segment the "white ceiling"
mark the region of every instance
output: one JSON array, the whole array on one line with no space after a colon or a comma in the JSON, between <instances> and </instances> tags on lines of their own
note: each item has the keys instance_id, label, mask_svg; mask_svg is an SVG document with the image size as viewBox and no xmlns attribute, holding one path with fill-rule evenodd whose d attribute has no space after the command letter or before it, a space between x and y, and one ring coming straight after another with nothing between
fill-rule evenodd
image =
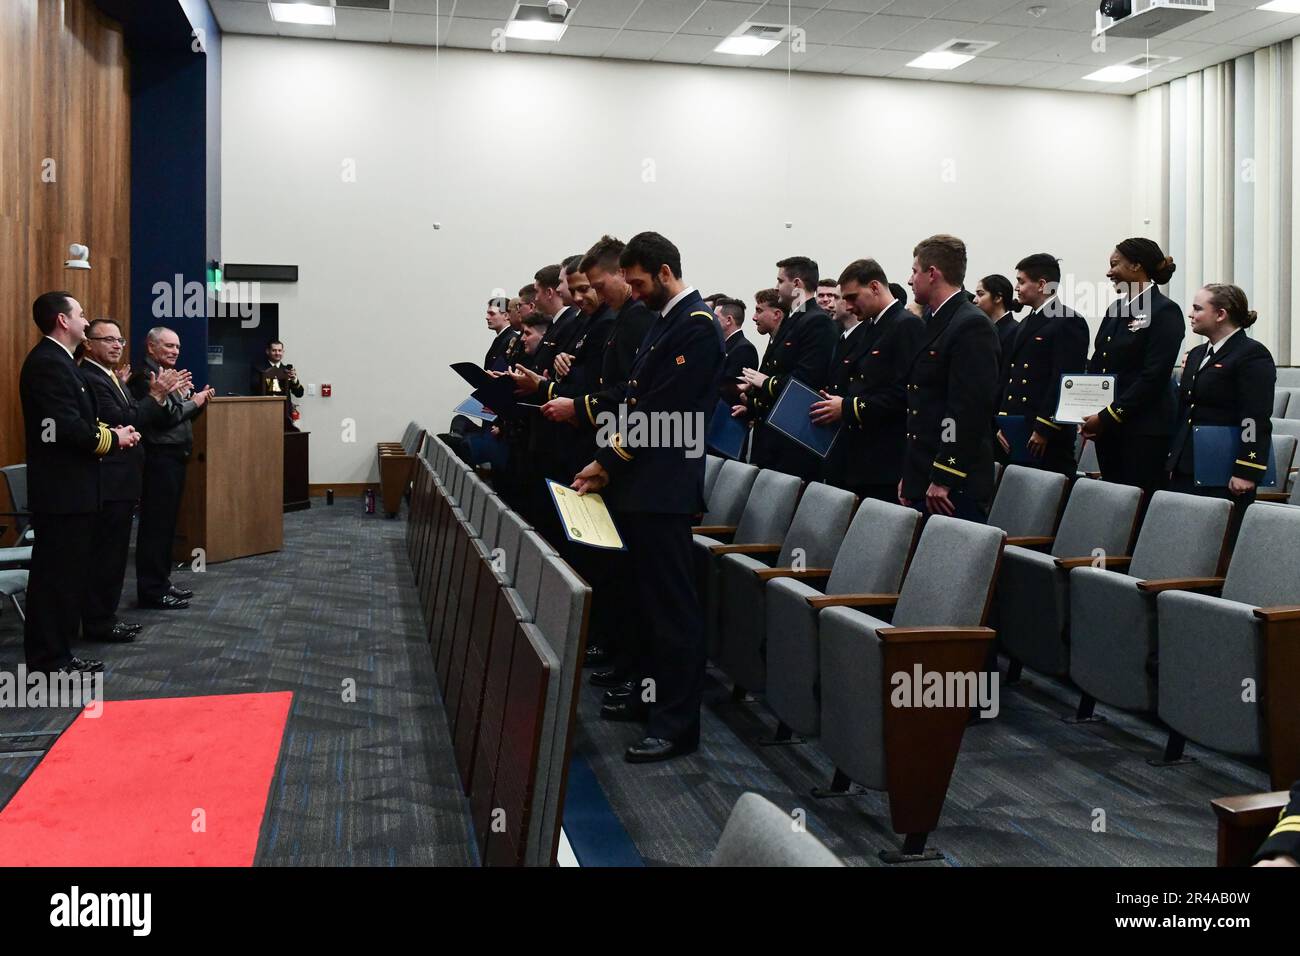
<instances>
[{"instance_id":1,"label":"white ceiling","mask_svg":"<svg viewBox=\"0 0 1300 956\"><path fill-rule=\"evenodd\" d=\"M1081 80L1089 72L1148 51L1146 40L1108 39L1105 53L1094 52L1091 34L1099 0L748 0L570 0L569 28L559 43L507 40L509 51L721 66L818 72L1129 94L1300 34L1300 15L1284 15L1254 9L1265 0L1216 0L1216 10L1150 42L1149 53L1181 58L1145 77L1118 85ZM388 0L389 11L338 8L333 28L276 24L264 0L209 0L224 32L425 45L487 50L514 8L514 0ZM712 47L746 20L792 24L806 30L807 51L795 54L784 44L762 58L715 54ZM905 65L917 55L953 38L997 42L989 51L953 71L918 70ZM1039 19L1027 13L1030 6L1047 7ZM328 6L331 0L309 0Z\"/></svg>"}]
</instances>

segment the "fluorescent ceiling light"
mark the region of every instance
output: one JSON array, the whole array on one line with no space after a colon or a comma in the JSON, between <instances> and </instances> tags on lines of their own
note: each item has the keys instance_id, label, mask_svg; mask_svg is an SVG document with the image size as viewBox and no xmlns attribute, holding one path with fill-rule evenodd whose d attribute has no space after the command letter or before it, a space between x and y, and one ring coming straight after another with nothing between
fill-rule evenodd
<instances>
[{"instance_id":1,"label":"fluorescent ceiling light","mask_svg":"<svg viewBox=\"0 0 1300 956\"><path fill-rule=\"evenodd\" d=\"M560 23L529 20L510 20L507 25L505 33L507 37L518 39L549 41L559 41L567 29L567 23Z\"/></svg>"},{"instance_id":2,"label":"fluorescent ceiling light","mask_svg":"<svg viewBox=\"0 0 1300 956\"><path fill-rule=\"evenodd\" d=\"M779 46L779 41L749 36L735 36L725 38L714 48L715 52L745 56L763 56Z\"/></svg>"},{"instance_id":3,"label":"fluorescent ceiling light","mask_svg":"<svg viewBox=\"0 0 1300 956\"><path fill-rule=\"evenodd\" d=\"M1152 72L1150 70L1126 64L1119 64L1103 68L1085 76L1083 80L1107 83L1119 83L1126 82Z\"/></svg>"},{"instance_id":4,"label":"fluorescent ceiling light","mask_svg":"<svg viewBox=\"0 0 1300 956\"><path fill-rule=\"evenodd\" d=\"M1289 14L1300 14L1300 0L1272 0L1261 5L1257 9L1265 11Z\"/></svg>"},{"instance_id":5,"label":"fluorescent ceiling light","mask_svg":"<svg viewBox=\"0 0 1300 956\"><path fill-rule=\"evenodd\" d=\"M310 25L333 26L335 22L334 7L306 3L270 2L269 6L272 18L277 22Z\"/></svg>"},{"instance_id":6,"label":"fluorescent ceiling light","mask_svg":"<svg viewBox=\"0 0 1300 956\"><path fill-rule=\"evenodd\" d=\"M912 68L938 70L952 70L974 59L972 55L952 53L945 51L932 51L923 54L905 65Z\"/></svg>"}]
</instances>

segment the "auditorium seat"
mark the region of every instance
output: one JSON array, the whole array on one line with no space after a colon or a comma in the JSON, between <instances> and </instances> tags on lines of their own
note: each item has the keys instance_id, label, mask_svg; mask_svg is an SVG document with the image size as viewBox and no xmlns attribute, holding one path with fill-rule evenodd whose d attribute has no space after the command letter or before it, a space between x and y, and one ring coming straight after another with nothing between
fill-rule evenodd
<instances>
[{"instance_id":1,"label":"auditorium seat","mask_svg":"<svg viewBox=\"0 0 1300 956\"><path fill-rule=\"evenodd\" d=\"M1276 385L1281 387L1300 388L1300 367L1278 367L1277 372Z\"/></svg>"},{"instance_id":2,"label":"auditorium seat","mask_svg":"<svg viewBox=\"0 0 1300 956\"><path fill-rule=\"evenodd\" d=\"M789 571L768 581L766 586L767 704L780 721L773 742L791 739L792 733L815 736L820 732L818 611L811 599L854 594L897 593L917 538L921 516L916 510L868 498L861 503L839 546L828 577L824 568L810 568L803 572ZM812 586L824 582L824 591Z\"/></svg>"},{"instance_id":3,"label":"auditorium seat","mask_svg":"<svg viewBox=\"0 0 1300 956\"><path fill-rule=\"evenodd\" d=\"M27 464L18 464L0 468L12 508L12 524L17 533L15 544L22 545L30 545L34 540L36 534L30 526L30 515L28 511L27 478ZM3 524L11 524L9 520Z\"/></svg>"},{"instance_id":4,"label":"auditorium seat","mask_svg":"<svg viewBox=\"0 0 1300 956\"><path fill-rule=\"evenodd\" d=\"M1130 560L1107 560L1107 568L1084 566L1070 570L1070 653L1069 676L1082 691L1077 719L1090 718L1096 701L1125 710L1148 712L1157 709L1155 663L1160 653L1156 614L1156 595L1166 587L1220 584L1217 577L1226 561L1228 527L1233 504L1222 498L1158 491L1152 498Z\"/></svg>"},{"instance_id":5,"label":"auditorium seat","mask_svg":"<svg viewBox=\"0 0 1300 956\"><path fill-rule=\"evenodd\" d=\"M16 610L21 620L25 621L25 613L23 607L18 600L18 595L26 592L28 581L28 570L0 570L0 595L8 599Z\"/></svg>"},{"instance_id":6,"label":"auditorium seat","mask_svg":"<svg viewBox=\"0 0 1300 956\"><path fill-rule=\"evenodd\" d=\"M1268 502L1288 502L1289 489L1292 485L1292 473L1297 445L1297 438L1293 435L1282 433L1275 431L1272 435L1272 451L1275 474L1275 484L1257 487L1257 500Z\"/></svg>"},{"instance_id":7,"label":"auditorium seat","mask_svg":"<svg viewBox=\"0 0 1300 956\"><path fill-rule=\"evenodd\" d=\"M989 512L988 523L1003 530L1008 536L1007 543L1028 547L1039 547L1051 544L1068 490L1068 478L1057 473L1019 465L1010 465L1004 471Z\"/></svg>"},{"instance_id":8,"label":"auditorium seat","mask_svg":"<svg viewBox=\"0 0 1300 956\"><path fill-rule=\"evenodd\" d=\"M724 524L699 526L693 536L696 571L697 591L704 614L706 640L710 658L716 653L719 634L718 558L713 550L724 545L722 538L730 538L730 543L751 545L780 546L788 529L798 502L802 481L797 477L770 470L756 471L738 521L734 526ZM719 479L719 491L727 477L725 470ZM727 467L752 468L728 461Z\"/></svg>"},{"instance_id":9,"label":"auditorium seat","mask_svg":"<svg viewBox=\"0 0 1300 956\"><path fill-rule=\"evenodd\" d=\"M984 625L1005 537L1001 529L943 516L928 517L899 594L828 597L819 617L822 749L837 768L829 791L818 791L819 796L848 793L851 783L888 793L892 829L905 837L902 850L881 853L887 863L939 858L938 852L925 849L926 836L937 827L963 734L979 698L973 699L995 633ZM951 689L951 675L964 675L964 693L943 694L938 702L927 697L922 707L922 686L935 676ZM895 608L889 621L868 613L865 609Z\"/></svg>"},{"instance_id":10,"label":"auditorium seat","mask_svg":"<svg viewBox=\"0 0 1300 956\"><path fill-rule=\"evenodd\" d=\"M1007 681L1018 680L1022 665L1048 675L1064 676L1069 670L1069 568L1102 560L1107 556L1126 555L1133 537L1142 491L1136 487L1081 478L1073 486L1062 519L1048 553L1008 544L996 587L1000 647L1011 660Z\"/></svg>"},{"instance_id":11,"label":"auditorium seat","mask_svg":"<svg viewBox=\"0 0 1300 956\"><path fill-rule=\"evenodd\" d=\"M1287 417L1289 404L1291 402L1293 393L1297 390L1291 388L1279 387L1275 387L1274 392L1274 398L1271 418L1283 418ZM1297 412L1300 413L1300 401L1297 404Z\"/></svg>"},{"instance_id":12,"label":"auditorium seat","mask_svg":"<svg viewBox=\"0 0 1300 956\"><path fill-rule=\"evenodd\" d=\"M715 485L725 459L714 455L707 455L704 479L704 497L707 502Z\"/></svg>"},{"instance_id":13,"label":"auditorium seat","mask_svg":"<svg viewBox=\"0 0 1300 956\"><path fill-rule=\"evenodd\" d=\"M400 509L400 505L413 477L417 454L424 440L425 432L413 421L408 426L401 443L378 443L377 455L383 511L389 519L395 517Z\"/></svg>"},{"instance_id":14,"label":"auditorium seat","mask_svg":"<svg viewBox=\"0 0 1300 956\"><path fill-rule=\"evenodd\" d=\"M1247 510L1219 596L1182 589L1165 590L1156 597L1160 641L1158 713L1173 733L1208 748L1240 756L1267 759L1272 786L1284 789L1300 776L1300 581L1300 508L1255 502ZM1181 752L1176 736L1167 751Z\"/></svg>"},{"instance_id":15,"label":"auditorium seat","mask_svg":"<svg viewBox=\"0 0 1300 956\"><path fill-rule=\"evenodd\" d=\"M1100 478L1100 466L1096 451L1095 442L1080 438L1077 472L1077 476L1095 479Z\"/></svg>"},{"instance_id":16,"label":"auditorium seat","mask_svg":"<svg viewBox=\"0 0 1300 956\"><path fill-rule=\"evenodd\" d=\"M801 826L796 826L794 818L769 801L755 793L747 792L740 797L730 815L710 862L711 867L843 867L842 861L814 836Z\"/></svg>"},{"instance_id":17,"label":"auditorium seat","mask_svg":"<svg viewBox=\"0 0 1300 956\"><path fill-rule=\"evenodd\" d=\"M856 498L853 493L819 482L809 484L803 493L784 539L766 544L717 545L711 549L717 558L719 616L718 649L713 662L733 680L736 697L743 697L746 691L763 692L766 684L766 606L764 598L767 580L779 573L807 569L824 569L827 574L855 510Z\"/></svg>"},{"instance_id":18,"label":"auditorium seat","mask_svg":"<svg viewBox=\"0 0 1300 956\"><path fill-rule=\"evenodd\" d=\"M26 568L30 565L32 557L32 547L12 547L0 548L0 569L19 569Z\"/></svg>"},{"instance_id":19,"label":"auditorium seat","mask_svg":"<svg viewBox=\"0 0 1300 956\"><path fill-rule=\"evenodd\" d=\"M712 489L706 492L707 509L701 521L701 526L694 529L697 533L716 537L732 533L739 522L759 470L756 466L727 459L720 467Z\"/></svg>"}]
</instances>

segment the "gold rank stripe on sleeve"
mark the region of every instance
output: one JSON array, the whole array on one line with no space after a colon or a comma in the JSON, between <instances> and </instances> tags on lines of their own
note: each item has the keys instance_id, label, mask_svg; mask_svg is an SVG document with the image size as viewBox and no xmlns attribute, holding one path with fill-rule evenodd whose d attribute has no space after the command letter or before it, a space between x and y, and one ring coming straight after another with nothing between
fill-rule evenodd
<instances>
[{"instance_id":1,"label":"gold rank stripe on sleeve","mask_svg":"<svg viewBox=\"0 0 1300 956\"><path fill-rule=\"evenodd\" d=\"M769 377L766 384L767 384L768 395L775 399L775 388L777 377L774 375Z\"/></svg>"},{"instance_id":2,"label":"gold rank stripe on sleeve","mask_svg":"<svg viewBox=\"0 0 1300 956\"><path fill-rule=\"evenodd\" d=\"M715 316L707 312L703 311L695 311L689 314L692 316L696 316L705 318L711 321L715 321Z\"/></svg>"},{"instance_id":3,"label":"gold rank stripe on sleeve","mask_svg":"<svg viewBox=\"0 0 1300 956\"><path fill-rule=\"evenodd\" d=\"M596 422L592 407L592 400L590 395L584 395L583 400L584 408L587 416L592 427L596 427Z\"/></svg>"},{"instance_id":4,"label":"gold rank stripe on sleeve","mask_svg":"<svg viewBox=\"0 0 1300 956\"><path fill-rule=\"evenodd\" d=\"M859 424L863 424L860 412L860 399L855 397L852 401L852 411L855 418Z\"/></svg>"},{"instance_id":5,"label":"gold rank stripe on sleeve","mask_svg":"<svg viewBox=\"0 0 1300 956\"><path fill-rule=\"evenodd\" d=\"M1062 426L1050 420L1037 416L1036 421L1054 429L1060 430Z\"/></svg>"},{"instance_id":6,"label":"gold rank stripe on sleeve","mask_svg":"<svg viewBox=\"0 0 1300 956\"><path fill-rule=\"evenodd\" d=\"M958 470L943 464L937 461L933 462L933 466L942 470L948 472L964 479L968 477L967 473Z\"/></svg>"},{"instance_id":7,"label":"gold rank stripe on sleeve","mask_svg":"<svg viewBox=\"0 0 1300 956\"><path fill-rule=\"evenodd\" d=\"M1237 459L1235 464L1258 469L1262 471L1266 471L1268 466L1252 462Z\"/></svg>"},{"instance_id":8,"label":"gold rank stripe on sleeve","mask_svg":"<svg viewBox=\"0 0 1300 956\"><path fill-rule=\"evenodd\" d=\"M556 383L552 382L547 385L545 396L547 401L554 399L554 391L556 387Z\"/></svg>"},{"instance_id":9,"label":"gold rank stripe on sleeve","mask_svg":"<svg viewBox=\"0 0 1300 956\"><path fill-rule=\"evenodd\" d=\"M1117 423L1122 423L1121 410L1117 409L1112 405L1108 405L1105 409Z\"/></svg>"},{"instance_id":10,"label":"gold rank stripe on sleeve","mask_svg":"<svg viewBox=\"0 0 1300 956\"><path fill-rule=\"evenodd\" d=\"M1275 836L1283 833L1296 832L1300 832L1300 815L1293 815L1282 818L1274 829L1271 831L1270 836Z\"/></svg>"},{"instance_id":11,"label":"gold rank stripe on sleeve","mask_svg":"<svg viewBox=\"0 0 1300 956\"><path fill-rule=\"evenodd\" d=\"M611 440L611 447L618 456L626 461L633 461L633 456L624 448L621 433L615 433Z\"/></svg>"},{"instance_id":12,"label":"gold rank stripe on sleeve","mask_svg":"<svg viewBox=\"0 0 1300 956\"><path fill-rule=\"evenodd\" d=\"M104 456L112 449L113 439L112 433L106 424L102 422L97 422L98 443L95 450L96 456Z\"/></svg>"}]
</instances>

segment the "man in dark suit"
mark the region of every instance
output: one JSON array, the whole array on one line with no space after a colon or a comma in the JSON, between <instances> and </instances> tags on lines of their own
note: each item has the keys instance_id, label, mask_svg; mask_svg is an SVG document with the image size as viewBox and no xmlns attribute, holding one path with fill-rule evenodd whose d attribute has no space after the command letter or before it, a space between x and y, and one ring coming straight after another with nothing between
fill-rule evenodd
<instances>
[{"instance_id":1,"label":"man in dark suit","mask_svg":"<svg viewBox=\"0 0 1300 956\"><path fill-rule=\"evenodd\" d=\"M87 640L122 643L133 641L143 625L118 621L116 617L124 581L133 515L141 493L144 458L144 447L137 445L104 458L100 468L101 506L96 517L92 542L93 563L87 570L88 581L81 616L82 631ZM111 426L129 426L138 430L166 421L166 396L181 383L181 375L174 369L164 369L149 382L149 395L138 399L131 397L115 371L126 343L117 324L109 319L95 319L87 328L81 371L86 384L94 396L100 420Z\"/></svg>"},{"instance_id":2,"label":"man in dark suit","mask_svg":"<svg viewBox=\"0 0 1300 956\"><path fill-rule=\"evenodd\" d=\"M639 673L647 679L641 693L604 707L601 714L609 719L638 719L643 708L647 721L646 736L624 753L629 762L657 761L692 752L698 745L706 656L703 616L694 582L691 529L693 516L703 511L703 425L716 402L723 355L714 318L696 291L683 283L678 248L658 233L642 233L630 239L619 260L626 280L640 300L659 313L637 353L626 392L627 413L651 424L643 430L630 423L629 433L658 431L655 422L692 421L702 441L698 448L686 448L685 441L642 448L611 427L617 417L603 412L600 446L595 459L574 477L573 488L582 494L604 490L625 542L640 601L635 611L644 618L648 633Z\"/></svg>"},{"instance_id":3,"label":"man in dark suit","mask_svg":"<svg viewBox=\"0 0 1300 956\"><path fill-rule=\"evenodd\" d=\"M830 317L816 304L815 293L819 279L817 263L806 257L792 257L778 261L777 296L786 317L766 348L761 369L747 369L742 373L751 407L766 418L790 378L795 378L811 389L818 390L824 387L836 338L835 326ZM752 459L755 464L811 480L819 478L824 467L821 458L770 427L757 426L754 434Z\"/></svg>"},{"instance_id":4,"label":"man in dark suit","mask_svg":"<svg viewBox=\"0 0 1300 956\"><path fill-rule=\"evenodd\" d=\"M925 513L949 515L984 522L994 486L991 422L1000 355L996 332L987 318L962 291L967 261L965 243L951 235L936 235L922 241L915 249L911 285L917 300L930 311L919 346L908 365L905 379L908 414L905 452L898 500Z\"/></svg>"},{"instance_id":5,"label":"man in dark suit","mask_svg":"<svg viewBox=\"0 0 1300 956\"><path fill-rule=\"evenodd\" d=\"M494 335L494 339L484 358L483 368L489 371L503 371L507 366L507 353L517 334L512 327L505 300L501 298L488 299L486 318L487 327Z\"/></svg>"},{"instance_id":6,"label":"man in dark suit","mask_svg":"<svg viewBox=\"0 0 1300 956\"><path fill-rule=\"evenodd\" d=\"M284 346L280 340L271 340L266 349L266 363L255 370L252 386L252 394L259 396L281 396L285 397L284 408L285 431L298 431L293 419L294 409L292 398L296 397L301 398L304 394L304 388L299 380L294 366L283 362Z\"/></svg>"},{"instance_id":7,"label":"man in dark suit","mask_svg":"<svg viewBox=\"0 0 1300 956\"><path fill-rule=\"evenodd\" d=\"M883 269L875 260L865 259L850 263L838 280L843 302L858 322L838 343L823 401L814 405L810 414L815 424L830 425L842 420L843 429L826 461L826 482L863 496L896 503L906 434L906 394L903 375L924 331L924 324L895 299Z\"/></svg>"},{"instance_id":8,"label":"man in dark suit","mask_svg":"<svg viewBox=\"0 0 1300 956\"><path fill-rule=\"evenodd\" d=\"M1089 331L1085 318L1062 303L1057 294L1061 274L1058 260L1047 253L1028 255L1017 264L1017 298L1032 311L1019 325L1009 350L1002 354L1000 380L1006 386L998 391L999 416L1023 416L1029 429L1028 452L1032 459L1040 460L1043 469L1073 477L1077 469L1075 455L1077 425L1054 421L1062 375L1083 372L1087 366ZM1007 454L1013 453L1002 431L996 436Z\"/></svg>"},{"instance_id":9,"label":"man in dark suit","mask_svg":"<svg viewBox=\"0 0 1300 956\"><path fill-rule=\"evenodd\" d=\"M567 285L562 295L560 290L564 279L563 266L556 263L539 269L535 275L535 311L547 319L548 327L547 335L538 349L530 354L528 366L543 376L551 376L554 359L564 351L564 346L573 340L578 311L568 299Z\"/></svg>"},{"instance_id":10,"label":"man in dark suit","mask_svg":"<svg viewBox=\"0 0 1300 956\"><path fill-rule=\"evenodd\" d=\"M24 642L26 664L31 670L87 673L102 670L102 662L74 657L70 648L78 632L89 568L94 558L92 547L96 516L100 506L100 460L118 450L134 448L140 437L132 426L111 427L99 421L94 395L87 387L72 354L84 341L87 324L81 305L64 291L41 294L33 304L33 320L43 336L27 356L20 374L19 392L24 417L29 506L35 537L27 591Z\"/></svg>"},{"instance_id":11,"label":"man in dark suit","mask_svg":"<svg viewBox=\"0 0 1300 956\"><path fill-rule=\"evenodd\" d=\"M744 368L755 368L759 365L757 349L743 332L746 308L743 301L724 297L713 307L724 342L724 366L718 394L730 408L740 403L739 380Z\"/></svg>"},{"instance_id":12,"label":"man in dark suit","mask_svg":"<svg viewBox=\"0 0 1300 956\"><path fill-rule=\"evenodd\" d=\"M193 445L192 420L200 414L213 393L211 388L196 392L187 386L182 390L167 394L164 419L148 423L142 431L145 450L145 461L136 549L137 597L140 607L171 610L187 608L193 590L172 585L171 578L173 563L172 553L179 508L183 494L187 464ZM175 369L180 352L179 338L173 330L160 326L149 330L146 339L145 371L132 376L130 387L135 398L143 398L148 391L148 375L158 376L164 369Z\"/></svg>"}]
</instances>

